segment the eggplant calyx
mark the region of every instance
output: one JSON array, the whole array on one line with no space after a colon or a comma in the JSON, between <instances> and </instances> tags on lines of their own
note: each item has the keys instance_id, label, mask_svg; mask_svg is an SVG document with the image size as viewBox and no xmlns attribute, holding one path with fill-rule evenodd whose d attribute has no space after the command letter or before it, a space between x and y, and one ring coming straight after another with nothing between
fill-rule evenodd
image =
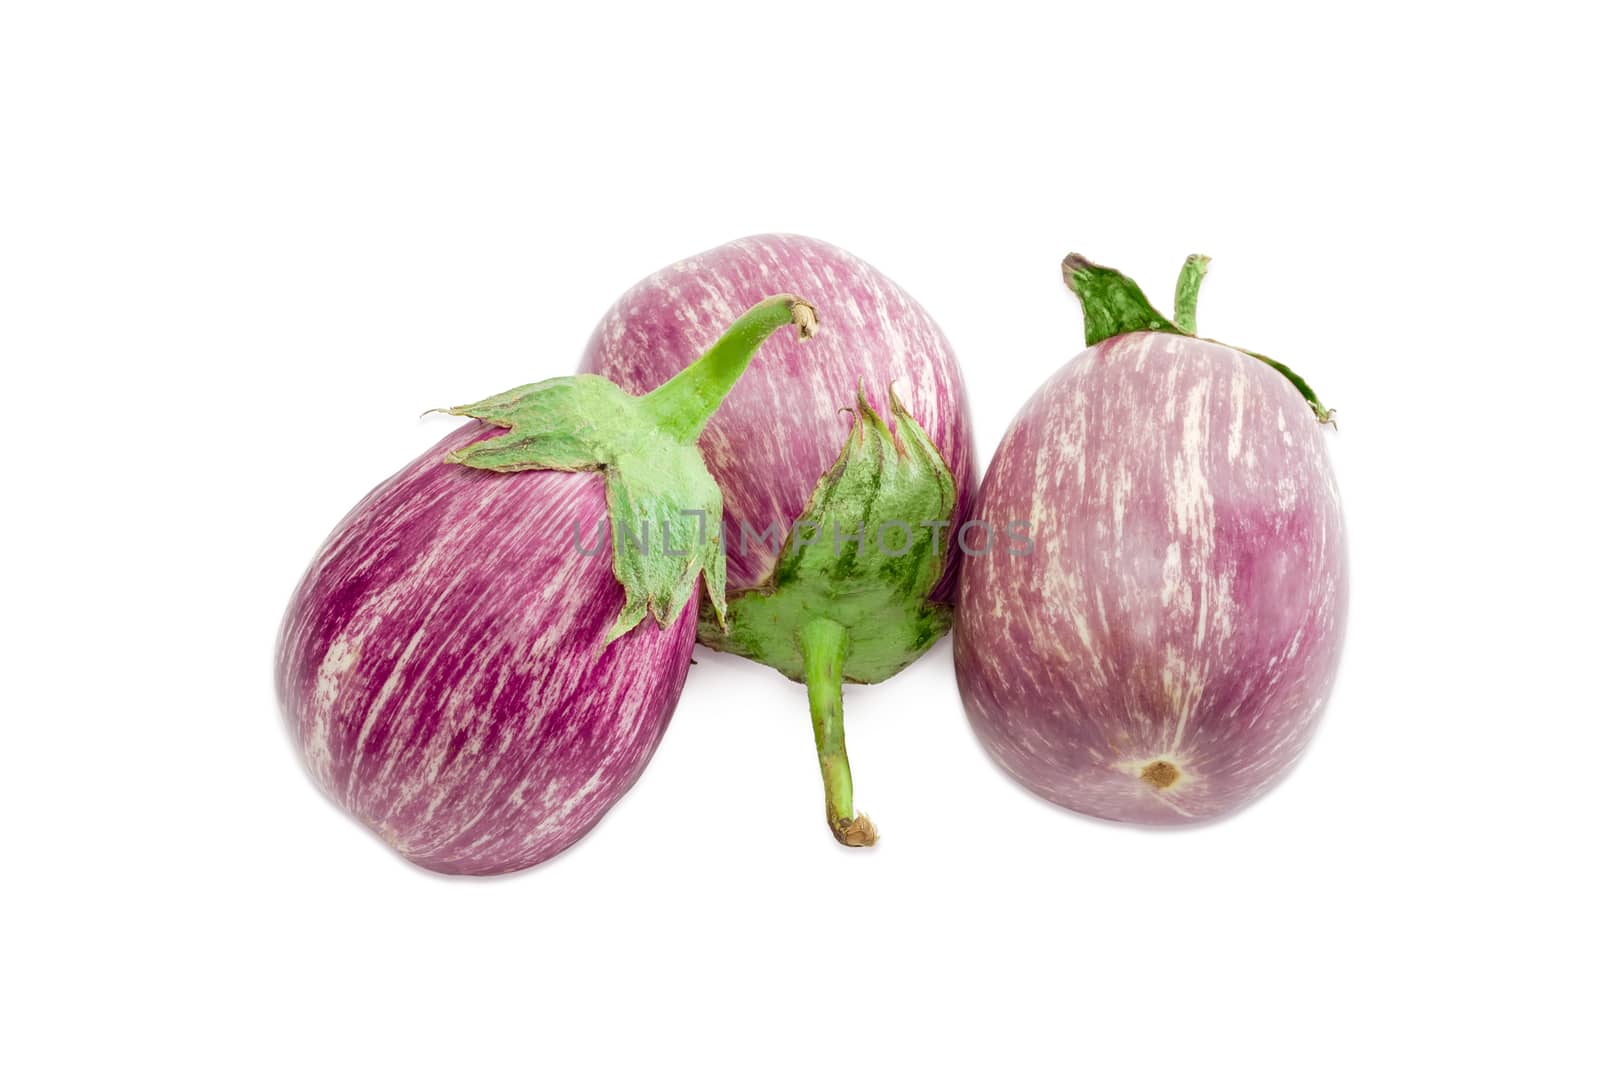
<instances>
[{"instance_id":1,"label":"eggplant calyx","mask_svg":"<svg viewBox=\"0 0 1600 1067\"><path fill-rule=\"evenodd\" d=\"M837 460L814 488L804 513L790 526L772 570L759 586L738 591L729 599L725 624L701 610L700 643L762 662L800 683L808 678L800 634L811 620L821 617L840 625L849 637L843 663L843 680L869 684L887 679L912 662L950 628L950 608L929 598L943 571L956 501L954 478L935 445L890 388L891 426L875 411L858 388L854 424Z\"/></svg>"},{"instance_id":2,"label":"eggplant calyx","mask_svg":"<svg viewBox=\"0 0 1600 1067\"><path fill-rule=\"evenodd\" d=\"M762 584L731 596L724 621L701 609L699 642L761 662L807 686L830 831L842 845L867 847L878 839L872 821L854 811L851 773L844 740L842 682L875 683L899 673L950 629L951 606L929 599L944 570L956 502L954 479L939 450L890 388L888 422L873 409L858 385L853 426L836 462L816 485L804 512L789 530L774 567Z\"/></svg>"},{"instance_id":3,"label":"eggplant calyx","mask_svg":"<svg viewBox=\"0 0 1600 1067\"><path fill-rule=\"evenodd\" d=\"M1155 332L1197 337L1195 314L1199 288L1209 266L1209 256L1189 255L1180 273L1175 298L1175 317L1171 321L1155 309L1136 284L1120 272L1094 263L1074 252L1062 261L1063 277L1068 288L1078 297L1084 312L1085 343L1091 347L1111 337L1134 332ZM1334 411L1325 406L1308 383L1285 364L1239 346L1226 345L1269 366L1283 375L1306 401L1318 423L1333 423Z\"/></svg>"},{"instance_id":4,"label":"eggplant calyx","mask_svg":"<svg viewBox=\"0 0 1600 1067\"><path fill-rule=\"evenodd\" d=\"M695 443L699 434L763 342L783 325L794 324L802 340L813 335L818 325L813 305L784 293L752 307L699 359L649 394L632 396L604 377L586 374L552 379L509 390L475 403L445 409L449 414L474 418L508 431L449 453L444 461L507 474L530 470L597 472L605 478L613 570L626 595L624 605L606 639L609 644L650 616L664 629L677 618L703 581L710 610L721 620L726 610L726 559L721 545L722 495ZM591 532L574 530L574 552Z\"/></svg>"}]
</instances>

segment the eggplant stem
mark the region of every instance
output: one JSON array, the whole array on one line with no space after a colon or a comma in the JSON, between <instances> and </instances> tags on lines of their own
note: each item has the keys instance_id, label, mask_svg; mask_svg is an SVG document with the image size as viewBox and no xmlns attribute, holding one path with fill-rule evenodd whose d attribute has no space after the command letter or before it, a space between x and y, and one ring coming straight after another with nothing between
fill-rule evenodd
<instances>
[{"instance_id":1,"label":"eggplant stem","mask_svg":"<svg viewBox=\"0 0 1600 1067\"><path fill-rule=\"evenodd\" d=\"M813 304L786 292L762 300L737 319L705 353L679 373L642 398L646 412L661 429L678 442L693 444L714 412L737 381L759 347L772 333L793 323L802 342L815 334L818 322Z\"/></svg>"},{"instance_id":2,"label":"eggplant stem","mask_svg":"<svg viewBox=\"0 0 1600 1067\"><path fill-rule=\"evenodd\" d=\"M845 742L842 699L843 666L848 646L848 634L842 626L830 619L819 617L810 620L801 627L798 636L802 651L813 731L824 787L827 822L839 843L853 847L874 845L878 839L876 829L865 814L854 813L852 777Z\"/></svg>"},{"instance_id":3,"label":"eggplant stem","mask_svg":"<svg viewBox=\"0 0 1600 1067\"><path fill-rule=\"evenodd\" d=\"M1196 315L1198 295L1211 258L1202 254L1193 254L1188 256L1181 270L1176 286L1174 324L1182 332L1192 335L1196 333L1197 325Z\"/></svg>"}]
</instances>

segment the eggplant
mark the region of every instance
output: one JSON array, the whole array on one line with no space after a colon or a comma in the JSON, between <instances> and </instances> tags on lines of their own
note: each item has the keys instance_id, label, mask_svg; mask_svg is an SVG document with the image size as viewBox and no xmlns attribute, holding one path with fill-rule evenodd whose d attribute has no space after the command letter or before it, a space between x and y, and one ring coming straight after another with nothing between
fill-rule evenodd
<instances>
[{"instance_id":1,"label":"eggplant","mask_svg":"<svg viewBox=\"0 0 1600 1067\"><path fill-rule=\"evenodd\" d=\"M461 428L370 493L338 526L316 557L290 601L277 648L277 689L282 710L311 775L322 790L411 862L446 874L498 874L539 864L582 838L639 777L666 728L685 681L701 604L715 618L726 610L721 496L694 443L713 412L769 334L792 322L802 338L817 329L813 305L785 293L757 303L698 359L646 396L633 396L593 374L539 382L448 411L485 424Z\"/></svg>"},{"instance_id":2,"label":"eggplant","mask_svg":"<svg viewBox=\"0 0 1600 1067\"><path fill-rule=\"evenodd\" d=\"M990 525L1027 524L1028 542L964 562L955 637L956 675L970 722L989 754L1023 785L1056 804L1100 818L1150 824L1192 824L1245 807L1283 777L1307 745L1330 694L1342 644L1348 601L1345 533L1339 497L1322 428L1333 416L1299 375L1267 357L1195 336L1194 308L1207 259L1191 256L1180 276L1175 320L1167 320L1122 274L1071 255L1062 269L1083 305L1088 348L1046 381L1014 418L983 480L975 516Z\"/></svg>"},{"instance_id":3,"label":"eggplant","mask_svg":"<svg viewBox=\"0 0 1600 1067\"><path fill-rule=\"evenodd\" d=\"M638 391L654 388L692 361L730 310L772 286L808 293L828 309L829 327L805 355L782 337L731 391L700 439L708 467L723 489L729 596L726 620L702 609L700 643L761 662L806 686L829 829L842 845L873 845L877 827L854 807L853 780L844 738L842 683L881 683L912 663L948 631L961 552L951 549L970 508L976 485L966 390L951 345L930 315L902 288L860 259L821 240L773 233L738 240L665 267L626 292L597 325L580 366Z\"/></svg>"}]
</instances>

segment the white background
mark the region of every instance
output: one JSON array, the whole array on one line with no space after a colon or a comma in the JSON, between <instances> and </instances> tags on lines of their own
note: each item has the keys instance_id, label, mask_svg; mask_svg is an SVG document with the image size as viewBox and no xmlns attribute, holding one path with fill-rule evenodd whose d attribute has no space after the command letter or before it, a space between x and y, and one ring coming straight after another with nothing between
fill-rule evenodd
<instances>
[{"instance_id":1,"label":"white background","mask_svg":"<svg viewBox=\"0 0 1600 1067\"><path fill-rule=\"evenodd\" d=\"M1074 1062L1573 1062L1592 1054L1596 975L1595 418L1597 285L1592 32L1554 5L1172 7L970 4L866 12L856 5L538 11L534 5L9 3L0 17L0 343L5 406L4 924L0 1056L10 1062ZM1026 396L1081 346L1080 317L1057 272L1069 249L1121 267L1164 299L1185 253L1215 257L1199 310L1202 331L1286 359L1341 413L1332 446L1352 540L1353 610L1341 678L1319 737L1288 783L1240 817L1200 830L1154 833L1076 818L1005 780L970 736L944 643L894 682L845 694L858 800L885 834L876 851L841 850L826 833L802 690L762 667L701 652L666 740L640 783L580 846L538 870L494 880L449 880L409 867L319 796L299 767L273 703L269 663L281 609L317 544L359 495L441 435L449 421L416 412L572 370L593 322L625 287L667 262L744 234L802 231L848 247L902 283L936 315L964 361L985 460Z\"/></svg>"}]
</instances>

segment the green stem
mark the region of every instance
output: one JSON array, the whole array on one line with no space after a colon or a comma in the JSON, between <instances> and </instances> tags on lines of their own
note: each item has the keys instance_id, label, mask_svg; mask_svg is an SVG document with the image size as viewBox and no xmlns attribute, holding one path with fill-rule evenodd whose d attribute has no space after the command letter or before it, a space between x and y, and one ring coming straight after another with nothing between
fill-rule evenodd
<instances>
[{"instance_id":1,"label":"green stem","mask_svg":"<svg viewBox=\"0 0 1600 1067\"><path fill-rule=\"evenodd\" d=\"M876 843L876 830L866 816L854 814L852 781L844 735L842 697L842 673L849 639L845 629L831 619L816 617L805 623L799 632L815 742L824 785L827 817L830 828L839 843L851 846L869 846Z\"/></svg>"},{"instance_id":2,"label":"green stem","mask_svg":"<svg viewBox=\"0 0 1600 1067\"><path fill-rule=\"evenodd\" d=\"M814 335L818 324L814 306L791 294L779 294L761 301L742 315L700 358L643 398L645 409L665 432L682 443L692 444L749 363L759 346L776 330L793 323L802 341Z\"/></svg>"},{"instance_id":3,"label":"green stem","mask_svg":"<svg viewBox=\"0 0 1600 1067\"><path fill-rule=\"evenodd\" d=\"M1196 313L1198 294L1210 261L1209 256L1194 253L1187 258L1181 270L1176 287L1174 324L1180 331L1193 335L1196 331Z\"/></svg>"}]
</instances>

